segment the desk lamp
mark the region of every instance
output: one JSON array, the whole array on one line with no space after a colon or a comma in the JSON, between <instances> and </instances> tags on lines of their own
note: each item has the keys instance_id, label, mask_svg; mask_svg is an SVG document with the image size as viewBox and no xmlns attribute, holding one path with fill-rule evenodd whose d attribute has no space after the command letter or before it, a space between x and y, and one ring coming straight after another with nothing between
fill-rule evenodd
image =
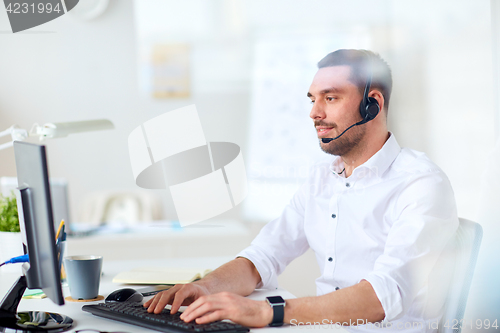
<instances>
[{"instance_id":1,"label":"desk lamp","mask_svg":"<svg viewBox=\"0 0 500 333\"><path fill-rule=\"evenodd\" d=\"M47 138L52 138L65 137L70 134L74 133L113 129L114 127L113 123L106 119L81 121L58 123L47 123L42 126L35 123L29 133L25 130L20 128L15 125L0 133L0 137L11 135L12 141L0 145L0 150L2 150L13 146L13 141L22 141L31 136L38 136L41 142L42 141Z\"/></svg>"}]
</instances>

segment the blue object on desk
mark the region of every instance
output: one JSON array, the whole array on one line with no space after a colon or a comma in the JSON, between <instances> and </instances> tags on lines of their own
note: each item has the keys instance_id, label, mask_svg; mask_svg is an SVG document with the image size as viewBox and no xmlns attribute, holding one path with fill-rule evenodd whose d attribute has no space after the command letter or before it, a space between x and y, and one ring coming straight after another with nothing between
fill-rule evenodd
<instances>
[{"instance_id":1,"label":"blue object on desk","mask_svg":"<svg viewBox=\"0 0 500 333\"><path fill-rule=\"evenodd\" d=\"M5 263L0 264L0 266L2 266L6 264L15 263L20 263L29 262L29 255L27 254L24 255L12 258L10 260L3 262Z\"/></svg>"}]
</instances>

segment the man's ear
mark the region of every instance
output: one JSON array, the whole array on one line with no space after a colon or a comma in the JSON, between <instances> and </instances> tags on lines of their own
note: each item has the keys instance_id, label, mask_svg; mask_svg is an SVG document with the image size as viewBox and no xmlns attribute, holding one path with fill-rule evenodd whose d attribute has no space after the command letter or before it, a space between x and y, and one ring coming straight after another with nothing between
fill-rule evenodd
<instances>
[{"instance_id":1,"label":"man's ear","mask_svg":"<svg viewBox=\"0 0 500 333\"><path fill-rule=\"evenodd\" d=\"M376 99L379 105L380 109L380 111L383 111L385 106L385 100L383 94L378 90L374 89L369 92L368 97L371 97Z\"/></svg>"}]
</instances>

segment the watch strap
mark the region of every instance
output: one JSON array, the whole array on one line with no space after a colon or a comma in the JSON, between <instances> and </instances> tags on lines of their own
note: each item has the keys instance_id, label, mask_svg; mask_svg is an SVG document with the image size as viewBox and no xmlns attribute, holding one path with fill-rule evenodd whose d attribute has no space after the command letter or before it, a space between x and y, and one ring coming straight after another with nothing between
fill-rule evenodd
<instances>
[{"instance_id":1,"label":"watch strap","mask_svg":"<svg viewBox=\"0 0 500 333\"><path fill-rule=\"evenodd\" d=\"M269 325L269 326L274 327L282 326L283 325L284 315L284 306L282 305L274 305L273 307L272 305L273 313L273 320Z\"/></svg>"}]
</instances>

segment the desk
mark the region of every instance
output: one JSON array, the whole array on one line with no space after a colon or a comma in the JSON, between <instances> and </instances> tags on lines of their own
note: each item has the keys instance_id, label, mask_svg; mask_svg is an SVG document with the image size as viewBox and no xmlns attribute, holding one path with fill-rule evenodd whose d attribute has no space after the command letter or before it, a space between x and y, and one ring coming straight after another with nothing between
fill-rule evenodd
<instances>
[{"instance_id":1,"label":"desk","mask_svg":"<svg viewBox=\"0 0 500 333\"><path fill-rule=\"evenodd\" d=\"M111 320L95 316L81 310L82 305L93 303L68 302L63 306L57 306L50 300L46 298L41 300L33 299L21 301L18 310L23 311L34 310L56 312L70 316L74 320L73 329L68 332L73 332L78 329L89 328L112 332L115 331L135 333L136 332L157 332L148 329ZM108 261L104 260L103 267L103 275L101 279L100 290L99 294L105 296L115 290L124 287L121 285L112 283L112 278L121 271L128 270L135 267L158 265L168 267L204 267L214 269L226 262L232 259L232 257L223 257L191 258L179 258L156 260L136 260ZM254 331L265 333L279 329L282 333L290 331L297 332L312 329L310 330L334 331L338 333L348 332L342 329L328 326L316 327L308 327L302 326L298 327L290 326L286 326L279 328L271 328L251 329ZM278 294L287 299L296 297L282 288L277 290L257 290L248 297L254 299L263 299L267 296ZM10 287L19 276L11 273L7 274L0 272L0 294L2 299ZM64 287L63 292L65 296L69 296L69 291L68 287Z\"/></svg>"}]
</instances>

